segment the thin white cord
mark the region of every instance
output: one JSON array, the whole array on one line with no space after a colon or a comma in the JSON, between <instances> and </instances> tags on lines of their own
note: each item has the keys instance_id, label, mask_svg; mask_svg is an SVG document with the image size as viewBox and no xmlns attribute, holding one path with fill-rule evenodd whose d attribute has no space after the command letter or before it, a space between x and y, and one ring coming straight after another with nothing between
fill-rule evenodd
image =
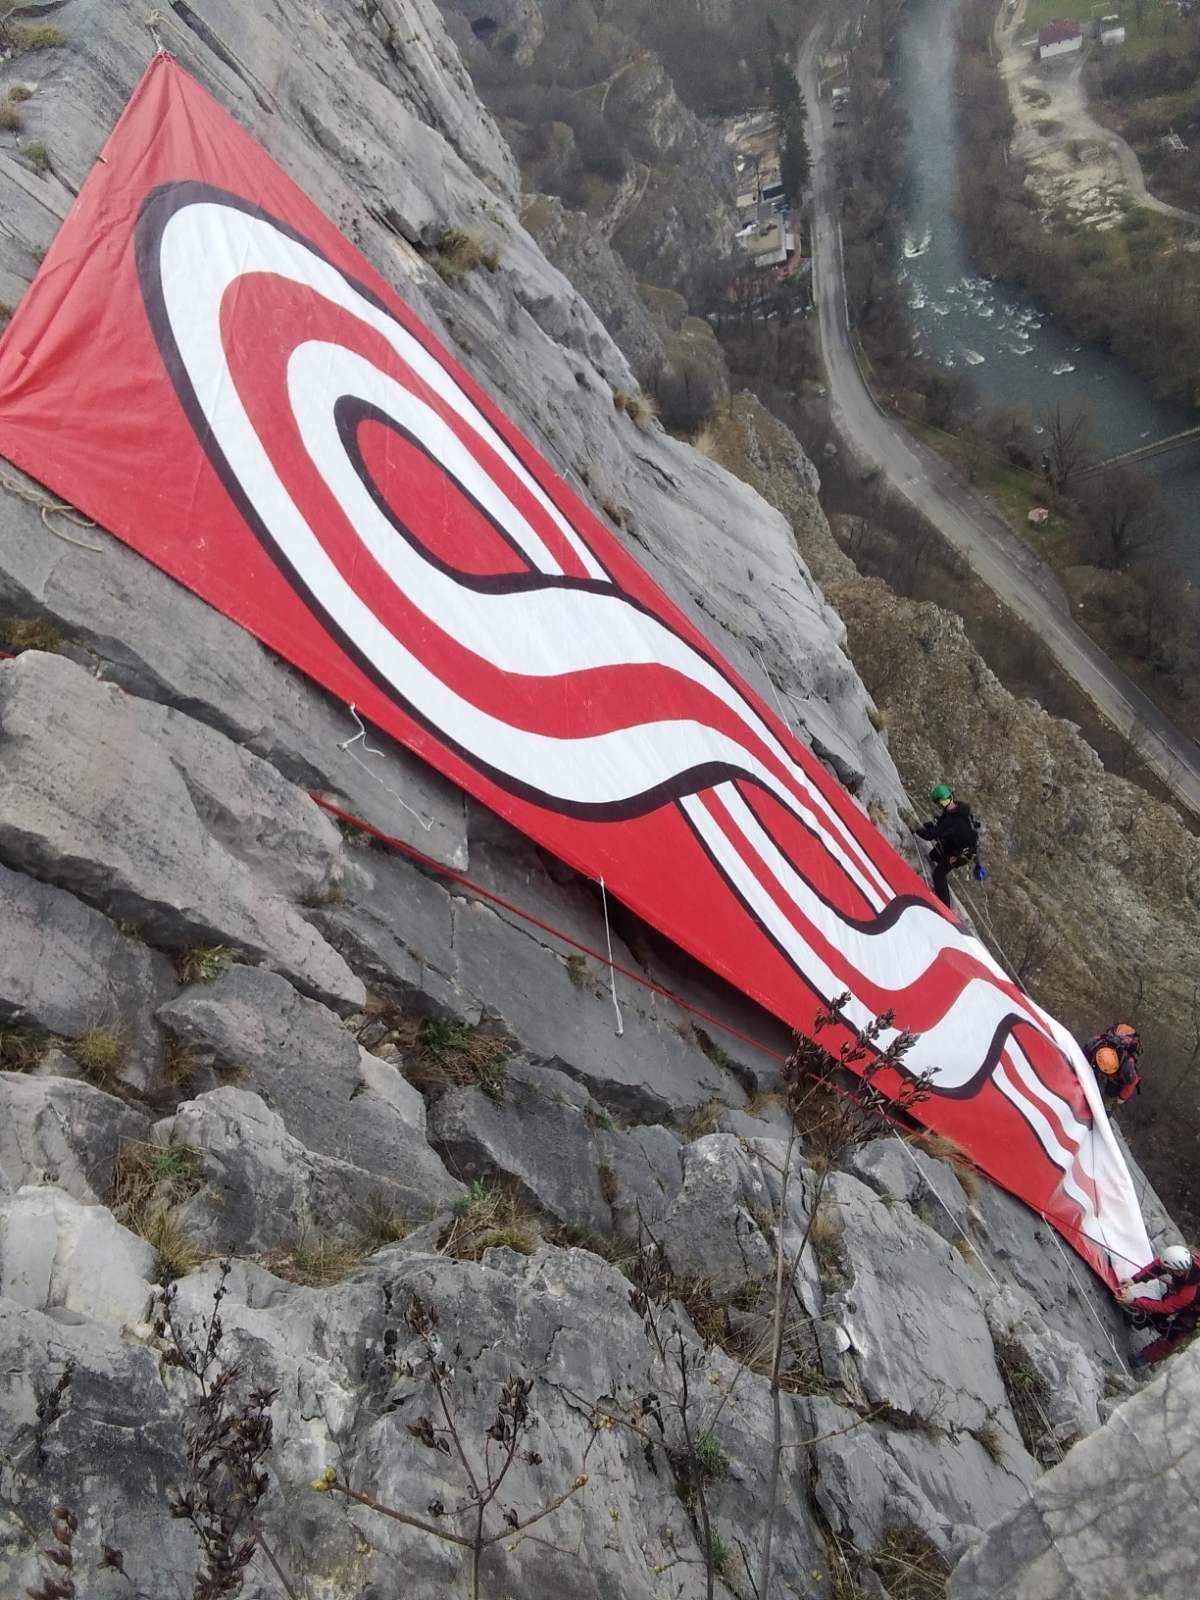
<instances>
[{"instance_id":1,"label":"thin white cord","mask_svg":"<svg viewBox=\"0 0 1200 1600\"><path fill-rule=\"evenodd\" d=\"M622 1037L624 1031L623 1020L616 989L615 978L615 969L611 934L608 911L605 880L602 875L599 881L602 894L602 902L604 915L610 977L611 994L616 1020L616 1037Z\"/></svg>"},{"instance_id":2,"label":"thin white cord","mask_svg":"<svg viewBox=\"0 0 1200 1600\"><path fill-rule=\"evenodd\" d=\"M965 1240L979 1264L998 1292L1002 1287L982 1257L976 1250L974 1243L967 1231L950 1210L934 1185L928 1181L921 1171L920 1166L906 1142L894 1127L891 1132L918 1173L924 1186L930 1190L955 1227Z\"/></svg>"},{"instance_id":3,"label":"thin white cord","mask_svg":"<svg viewBox=\"0 0 1200 1600\"><path fill-rule=\"evenodd\" d=\"M784 712L777 688L767 669L761 653L750 644L750 651L759 664L760 669L770 688L780 720L791 730L790 722Z\"/></svg>"},{"instance_id":4,"label":"thin white cord","mask_svg":"<svg viewBox=\"0 0 1200 1600\"><path fill-rule=\"evenodd\" d=\"M435 826L433 820L423 816L396 790L383 779L365 762L360 759L350 747L361 739L364 753L386 759L386 753L366 744L367 729L357 713L355 703L350 703L348 708L351 716L357 725L359 731L346 741L339 743L338 748L361 768L393 797L400 806L417 820L424 830L429 831Z\"/></svg>"},{"instance_id":5,"label":"thin white cord","mask_svg":"<svg viewBox=\"0 0 1200 1600\"><path fill-rule=\"evenodd\" d=\"M1128 1368L1111 1333L1104 1324L1094 1306L1080 1285L1070 1258L1057 1231L1043 1215L1043 1220L1047 1222L1051 1234L1062 1255L1077 1291L1108 1342L1123 1373L1128 1374Z\"/></svg>"}]
</instances>

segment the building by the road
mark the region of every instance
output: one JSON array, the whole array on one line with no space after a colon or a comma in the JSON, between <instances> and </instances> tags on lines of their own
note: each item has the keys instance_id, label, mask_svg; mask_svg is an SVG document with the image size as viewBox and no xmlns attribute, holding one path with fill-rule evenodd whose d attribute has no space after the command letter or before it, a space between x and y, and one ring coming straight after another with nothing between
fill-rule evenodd
<instances>
[{"instance_id":1,"label":"building by the road","mask_svg":"<svg viewBox=\"0 0 1200 1600\"><path fill-rule=\"evenodd\" d=\"M1123 45L1126 41L1126 29L1119 15L1111 14L1102 17L1094 24L1095 36L1102 47L1108 48Z\"/></svg>"},{"instance_id":2,"label":"building by the road","mask_svg":"<svg viewBox=\"0 0 1200 1600\"><path fill-rule=\"evenodd\" d=\"M1062 19L1050 22L1041 29L1038 36L1038 49L1039 59L1043 61L1065 55L1082 49L1083 39L1082 25L1078 21Z\"/></svg>"}]
</instances>

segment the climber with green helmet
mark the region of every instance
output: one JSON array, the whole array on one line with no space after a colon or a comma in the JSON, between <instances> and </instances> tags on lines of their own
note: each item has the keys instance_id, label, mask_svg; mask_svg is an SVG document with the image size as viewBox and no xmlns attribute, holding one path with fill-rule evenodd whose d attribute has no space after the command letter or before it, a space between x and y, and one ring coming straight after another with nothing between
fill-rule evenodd
<instances>
[{"instance_id":1,"label":"climber with green helmet","mask_svg":"<svg viewBox=\"0 0 1200 1600\"><path fill-rule=\"evenodd\" d=\"M945 905L952 906L948 878L950 872L974 859L979 844L979 825L966 802L956 798L950 786L943 782L936 785L930 792L930 800L940 808L938 816L914 831L917 837L934 844L929 858L934 891Z\"/></svg>"}]
</instances>

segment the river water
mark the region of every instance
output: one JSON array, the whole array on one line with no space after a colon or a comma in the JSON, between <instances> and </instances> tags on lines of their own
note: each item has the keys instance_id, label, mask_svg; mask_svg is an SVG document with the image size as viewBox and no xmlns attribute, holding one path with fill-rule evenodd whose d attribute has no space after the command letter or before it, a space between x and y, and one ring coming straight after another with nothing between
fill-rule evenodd
<instances>
[{"instance_id":1,"label":"river water","mask_svg":"<svg viewBox=\"0 0 1200 1600\"><path fill-rule=\"evenodd\" d=\"M1185 407L1156 400L1148 385L1104 351L1081 345L1017 287L981 277L954 211L957 184L954 73L956 20L962 0L911 0L899 50L899 93L911 122L902 253L897 264L923 354L970 377L980 400L999 407L1027 407L1035 413L1057 403L1086 402L1092 410L1096 443L1106 457L1196 425L1200 418ZM1145 463L1162 488L1176 529L1176 560L1200 582L1200 444Z\"/></svg>"}]
</instances>

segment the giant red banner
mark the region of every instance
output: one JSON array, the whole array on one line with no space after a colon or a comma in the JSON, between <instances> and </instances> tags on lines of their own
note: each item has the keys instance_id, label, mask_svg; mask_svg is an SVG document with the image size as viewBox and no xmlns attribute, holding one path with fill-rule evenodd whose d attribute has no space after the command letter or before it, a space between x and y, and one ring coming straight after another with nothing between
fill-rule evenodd
<instances>
[{"instance_id":1,"label":"giant red banner","mask_svg":"<svg viewBox=\"0 0 1200 1600\"><path fill-rule=\"evenodd\" d=\"M848 990L856 1026L887 1010L918 1039L907 1065L935 1072L935 1094L919 1113L1016 1194L1049 1216L1102 1274L1151 1256L1130 1181L1080 1054L1066 1031L1034 1004L936 901L850 798L645 573L378 274L225 111L167 57L158 57L141 82L0 344L0 451L560 857L607 886L640 915L786 1022L805 1030L830 998Z\"/></svg>"}]
</instances>

